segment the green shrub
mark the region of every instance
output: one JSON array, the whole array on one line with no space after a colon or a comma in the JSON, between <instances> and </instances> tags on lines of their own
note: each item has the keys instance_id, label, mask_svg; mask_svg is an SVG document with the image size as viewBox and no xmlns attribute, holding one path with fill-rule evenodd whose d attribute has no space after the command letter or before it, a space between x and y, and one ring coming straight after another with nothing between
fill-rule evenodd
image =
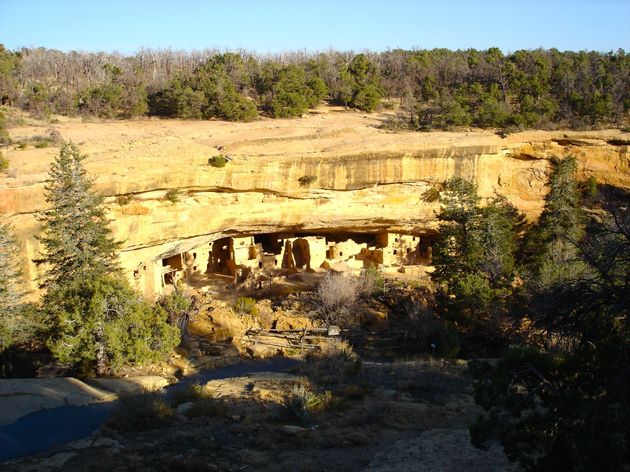
<instances>
[{"instance_id":1,"label":"green shrub","mask_svg":"<svg viewBox=\"0 0 630 472\"><path fill-rule=\"evenodd\" d=\"M179 191L176 189L170 189L165 193L164 198L172 203L175 203L179 202L180 198Z\"/></svg>"},{"instance_id":2,"label":"green shrub","mask_svg":"<svg viewBox=\"0 0 630 472\"><path fill-rule=\"evenodd\" d=\"M66 285L50 289L46 295L46 310L53 328L47 345L53 354L60 362L75 364L85 373L91 373L94 368L101 374L118 372L124 365L141 365L162 360L170 353L179 342L179 330L167 323L166 314L161 307L152 305L138 296L131 288L126 280L119 276L103 276L76 280Z\"/></svg>"},{"instance_id":3,"label":"green shrub","mask_svg":"<svg viewBox=\"0 0 630 472\"><path fill-rule=\"evenodd\" d=\"M284 405L285 409L292 419L294 419L304 424L309 423L312 413L317 410L320 405L321 400L319 396L303 385L296 385L285 400Z\"/></svg>"},{"instance_id":4,"label":"green shrub","mask_svg":"<svg viewBox=\"0 0 630 472\"><path fill-rule=\"evenodd\" d=\"M139 431L157 428L168 424L172 421L173 415L173 409L156 393L147 393L149 394L136 395L122 398L119 402L118 408L106 424L110 427L120 432Z\"/></svg>"},{"instance_id":5,"label":"green shrub","mask_svg":"<svg viewBox=\"0 0 630 472\"><path fill-rule=\"evenodd\" d=\"M121 206L124 206L129 204L133 199L133 197L129 195L118 195L116 198L116 203Z\"/></svg>"},{"instance_id":6,"label":"green shrub","mask_svg":"<svg viewBox=\"0 0 630 472\"><path fill-rule=\"evenodd\" d=\"M221 168L225 167L228 160L224 155L218 155L212 157L208 160L208 164L213 167L217 168Z\"/></svg>"},{"instance_id":7,"label":"green shrub","mask_svg":"<svg viewBox=\"0 0 630 472\"><path fill-rule=\"evenodd\" d=\"M0 145L10 144L11 140L9 135L6 129L6 119L4 115L0 112Z\"/></svg>"},{"instance_id":8,"label":"green shrub","mask_svg":"<svg viewBox=\"0 0 630 472\"><path fill-rule=\"evenodd\" d=\"M3 172L7 170L9 166L9 162L8 159L5 158L2 152L0 152L0 172Z\"/></svg>"},{"instance_id":9,"label":"green shrub","mask_svg":"<svg viewBox=\"0 0 630 472\"><path fill-rule=\"evenodd\" d=\"M372 85L366 85L358 90L352 100L351 105L356 108L363 111L371 112L375 110L380 101L381 97L380 93L376 87Z\"/></svg>"},{"instance_id":10,"label":"green shrub","mask_svg":"<svg viewBox=\"0 0 630 472\"><path fill-rule=\"evenodd\" d=\"M364 298L381 295L384 290L384 278L383 274L379 268L374 266L371 266L362 270L358 280L358 291L360 297Z\"/></svg>"},{"instance_id":11,"label":"green shrub","mask_svg":"<svg viewBox=\"0 0 630 472\"><path fill-rule=\"evenodd\" d=\"M177 290L171 293L171 294L160 297L157 302L160 307L164 309L168 316L169 323L174 326L178 326L183 329L187 323L189 317L192 300L188 293Z\"/></svg>"},{"instance_id":12,"label":"green shrub","mask_svg":"<svg viewBox=\"0 0 630 472\"><path fill-rule=\"evenodd\" d=\"M236 301L233 306L234 311L239 314L248 314L253 316L257 316L259 312L258 308L256 306L256 300L252 298L248 297L239 297Z\"/></svg>"},{"instance_id":13,"label":"green shrub","mask_svg":"<svg viewBox=\"0 0 630 472\"><path fill-rule=\"evenodd\" d=\"M307 186L317 181L317 177L312 175L304 175L298 179L299 184L303 187Z\"/></svg>"}]
</instances>

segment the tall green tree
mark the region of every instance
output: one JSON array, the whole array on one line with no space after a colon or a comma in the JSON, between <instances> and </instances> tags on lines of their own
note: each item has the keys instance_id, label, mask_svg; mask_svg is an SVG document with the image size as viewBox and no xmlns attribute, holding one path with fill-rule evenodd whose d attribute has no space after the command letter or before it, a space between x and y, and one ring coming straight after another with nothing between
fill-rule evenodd
<instances>
[{"instance_id":1,"label":"tall green tree","mask_svg":"<svg viewBox=\"0 0 630 472\"><path fill-rule=\"evenodd\" d=\"M622 471L630 468L630 372L628 365L630 349L630 213L627 207L628 193L621 192L622 198L595 211L585 234L576 245L578 257L588 270L568 273L556 279L552 290L540 285L529 288L540 291L536 297L546 303L529 306L535 330L547 334L543 341L509 349L500 361L493 365L483 362L472 364L476 400L486 411L471 429L474 444L481 446L489 439L499 438L509 458L529 471ZM578 221L578 228L568 228L576 233L583 231Z\"/></svg>"},{"instance_id":2,"label":"tall green tree","mask_svg":"<svg viewBox=\"0 0 630 472\"><path fill-rule=\"evenodd\" d=\"M19 334L26 330L20 315L24 307L23 299L24 293L19 262L17 243L9 226L0 222L0 352L6 349L19 339Z\"/></svg>"},{"instance_id":3,"label":"tall green tree","mask_svg":"<svg viewBox=\"0 0 630 472\"><path fill-rule=\"evenodd\" d=\"M472 340L480 340L489 347L498 346L506 342L504 334L505 315L515 276L515 257L522 216L503 196L496 195L481 207L475 184L460 178L453 178L446 182L440 196L441 209L437 216L440 221L440 228L434 251L433 261L435 268L431 278L438 286L439 309L445 318L458 323L459 327Z\"/></svg>"},{"instance_id":4,"label":"tall green tree","mask_svg":"<svg viewBox=\"0 0 630 472\"><path fill-rule=\"evenodd\" d=\"M68 142L62 145L60 152L51 165L48 181L45 186L48 209L44 211L40 218L42 225L42 234L40 241L44 249L42 257L34 262L46 265L46 274L41 282L42 288L65 284L78 279L83 279L108 274L118 270L118 261L116 252L121 245L114 240L102 203L104 198L92 192L93 183L82 164L87 156L81 154L75 144Z\"/></svg>"},{"instance_id":5,"label":"tall green tree","mask_svg":"<svg viewBox=\"0 0 630 472\"><path fill-rule=\"evenodd\" d=\"M575 158L570 157L562 160L553 160L552 169L548 184L549 190L545 198L545 205L542 213L537 223L532 229L525 241L524 258L530 284L534 284L544 287L550 287L566 278L571 279L577 276L580 271L584 269L583 263L578 256L578 244L584 233L584 214L582 209L578 186L575 179L577 164Z\"/></svg>"},{"instance_id":6,"label":"tall green tree","mask_svg":"<svg viewBox=\"0 0 630 472\"><path fill-rule=\"evenodd\" d=\"M51 165L50 178L46 185L46 199L50 206L41 217L43 234L40 239L45 253L37 262L46 266L47 272L41 284L47 290L42 301L42 309L46 316L49 329L48 347L59 361L73 365L88 373L106 374L119 369L126 364L142 363L156 360L167 355L178 342L178 329L167 324L165 312L141 299L131 288L118 266L116 251L120 245L113 239L102 203L103 198L92 192L92 183L81 163L85 158L74 144L66 142Z\"/></svg>"},{"instance_id":7,"label":"tall green tree","mask_svg":"<svg viewBox=\"0 0 630 472\"><path fill-rule=\"evenodd\" d=\"M433 262L436 269L432 277L436 282L451 285L465 273L473 272L481 254L481 247L479 239L479 228L481 212L479 205L480 199L477 194L477 188L473 183L461 178L452 178L444 183L443 189L440 193L440 211L437 215L440 225L439 237L434 251Z\"/></svg>"}]
</instances>

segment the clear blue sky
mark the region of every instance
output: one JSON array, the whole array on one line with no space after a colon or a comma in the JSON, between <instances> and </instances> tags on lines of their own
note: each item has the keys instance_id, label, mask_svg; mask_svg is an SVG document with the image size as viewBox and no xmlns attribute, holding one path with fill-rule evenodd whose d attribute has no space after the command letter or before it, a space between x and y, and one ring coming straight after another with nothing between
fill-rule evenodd
<instances>
[{"instance_id":1,"label":"clear blue sky","mask_svg":"<svg viewBox=\"0 0 630 472\"><path fill-rule=\"evenodd\" d=\"M553 47L563 50L591 50L608 51L620 48L630 51L630 0L444 0L428 1L396 0L265 0L178 0L0 0L0 42L10 49L25 47L43 47L63 50L114 51L131 54L140 47L186 49L218 48L223 49L241 48L262 53L302 49L311 50L384 50L390 48L426 48L443 47L455 49L499 47L506 52L524 48Z\"/></svg>"}]
</instances>

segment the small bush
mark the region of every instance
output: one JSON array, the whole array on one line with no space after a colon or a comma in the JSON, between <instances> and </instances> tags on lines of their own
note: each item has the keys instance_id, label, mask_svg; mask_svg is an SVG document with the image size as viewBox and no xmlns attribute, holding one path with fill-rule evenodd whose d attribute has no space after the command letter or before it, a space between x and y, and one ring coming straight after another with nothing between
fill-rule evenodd
<instances>
[{"instance_id":1,"label":"small bush","mask_svg":"<svg viewBox=\"0 0 630 472\"><path fill-rule=\"evenodd\" d=\"M193 304L192 296L188 293L178 289L172 292L171 294L162 296L158 299L157 304L167 313L169 323L174 326L184 329L187 325L191 315L190 310Z\"/></svg>"},{"instance_id":2,"label":"small bush","mask_svg":"<svg viewBox=\"0 0 630 472\"><path fill-rule=\"evenodd\" d=\"M298 179L299 185L303 187L307 186L317 181L317 177L312 175L304 175Z\"/></svg>"},{"instance_id":3,"label":"small bush","mask_svg":"<svg viewBox=\"0 0 630 472\"><path fill-rule=\"evenodd\" d=\"M423 310L419 308L420 311L417 313L413 322L411 333L411 339L414 340L417 347L421 352L427 352L439 357L447 358L454 358L459 352L461 348L461 337L459 333L451 323Z\"/></svg>"},{"instance_id":4,"label":"small bush","mask_svg":"<svg viewBox=\"0 0 630 472\"><path fill-rule=\"evenodd\" d=\"M248 297L239 297L236 301L233 306L234 311L239 314L248 314L253 316L257 316L259 312L258 308L256 306L256 300L252 298Z\"/></svg>"},{"instance_id":5,"label":"small bush","mask_svg":"<svg viewBox=\"0 0 630 472\"><path fill-rule=\"evenodd\" d=\"M119 402L118 408L107 423L108 426L118 431L124 432L129 431L138 431L156 428L166 425L172 420L173 415L173 411L167 403L155 393L123 397Z\"/></svg>"},{"instance_id":6,"label":"small bush","mask_svg":"<svg viewBox=\"0 0 630 472\"><path fill-rule=\"evenodd\" d=\"M5 158L2 152L0 152L0 172L3 172L7 170L9 166L9 162L8 159Z\"/></svg>"},{"instance_id":7,"label":"small bush","mask_svg":"<svg viewBox=\"0 0 630 472\"><path fill-rule=\"evenodd\" d=\"M133 199L133 197L129 195L118 195L116 198L116 203L122 206L128 205Z\"/></svg>"},{"instance_id":8,"label":"small bush","mask_svg":"<svg viewBox=\"0 0 630 472\"><path fill-rule=\"evenodd\" d=\"M170 189L165 193L164 198L172 203L176 203L180 200L180 196L178 190L176 189Z\"/></svg>"},{"instance_id":9,"label":"small bush","mask_svg":"<svg viewBox=\"0 0 630 472\"><path fill-rule=\"evenodd\" d=\"M361 271L361 275L358 279L357 289L360 297L365 298L381 295L384 290L384 277L382 272L377 267L371 266Z\"/></svg>"},{"instance_id":10,"label":"small bush","mask_svg":"<svg viewBox=\"0 0 630 472\"><path fill-rule=\"evenodd\" d=\"M220 400L208 397L195 402L190 409L186 413L189 418L206 417L221 418L226 416L226 408L224 403Z\"/></svg>"},{"instance_id":11,"label":"small bush","mask_svg":"<svg viewBox=\"0 0 630 472\"><path fill-rule=\"evenodd\" d=\"M228 160L224 155L218 155L212 157L208 160L208 164L213 167L217 168L221 168L225 167Z\"/></svg>"},{"instance_id":12,"label":"small bush","mask_svg":"<svg viewBox=\"0 0 630 472\"><path fill-rule=\"evenodd\" d=\"M285 399L284 406L286 410L292 418L299 421L304 424L308 423L313 412L318 408L321 401L318 395L303 385L296 385L293 388L289 396Z\"/></svg>"},{"instance_id":13,"label":"small bush","mask_svg":"<svg viewBox=\"0 0 630 472\"><path fill-rule=\"evenodd\" d=\"M342 384L349 378L358 374L361 369L361 360L346 341L339 339L329 339L321 347L320 351L312 352L308 354L304 368L304 373L318 383L329 384Z\"/></svg>"},{"instance_id":14,"label":"small bush","mask_svg":"<svg viewBox=\"0 0 630 472\"><path fill-rule=\"evenodd\" d=\"M173 406L178 406L184 403L191 402L196 402L200 400L204 400L212 398L212 392L199 383L194 383L186 386L185 388L176 390L173 396L172 401Z\"/></svg>"},{"instance_id":15,"label":"small bush","mask_svg":"<svg viewBox=\"0 0 630 472\"><path fill-rule=\"evenodd\" d=\"M324 322L329 325L347 325L356 320L353 314L353 309L359 297L359 291L357 279L351 276L346 276L329 272L323 278L317 288L316 295L320 303L319 310Z\"/></svg>"},{"instance_id":16,"label":"small bush","mask_svg":"<svg viewBox=\"0 0 630 472\"><path fill-rule=\"evenodd\" d=\"M4 115L0 112L0 145L10 144L11 140L9 135L6 129L6 119Z\"/></svg>"}]
</instances>

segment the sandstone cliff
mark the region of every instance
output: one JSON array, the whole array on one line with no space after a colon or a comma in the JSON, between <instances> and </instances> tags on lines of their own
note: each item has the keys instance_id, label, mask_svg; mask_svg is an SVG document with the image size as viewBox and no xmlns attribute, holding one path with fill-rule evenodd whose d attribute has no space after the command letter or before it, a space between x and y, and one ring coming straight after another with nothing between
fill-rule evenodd
<instances>
[{"instance_id":1,"label":"sandstone cliff","mask_svg":"<svg viewBox=\"0 0 630 472\"><path fill-rule=\"evenodd\" d=\"M418 233L434 229L437 204L423 201L422 193L453 175L475 180L483 197L497 190L533 219L541 211L550 156L576 156L582 175L595 175L599 182L630 188L629 153L630 133L611 130L593 132L541 131L512 134L504 139L490 131L413 133L378 130L382 116L326 109L302 119L270 120L241 124L211 121L149 120L92 123L66 119L52 126L66 139L73 140L88 157L84 164L95 179L95 189L105 195L116 237L125 243L120 262L129 274L146 263L195 248L224 236L289 231L358 231L395 230ZM11 163L8 174L0 174L0 214L15 227L21 244L26 277L34 289L38 269L30 262L39 252L37 212L45 207L43 186L49 163L59 148L21 149L14 147L4 153ZM9 130L14 140L47 133L49 124L35 123ZM223 169L209 165L208 159L222 153L232 158Z\"/></svg>"}]
</instances>

